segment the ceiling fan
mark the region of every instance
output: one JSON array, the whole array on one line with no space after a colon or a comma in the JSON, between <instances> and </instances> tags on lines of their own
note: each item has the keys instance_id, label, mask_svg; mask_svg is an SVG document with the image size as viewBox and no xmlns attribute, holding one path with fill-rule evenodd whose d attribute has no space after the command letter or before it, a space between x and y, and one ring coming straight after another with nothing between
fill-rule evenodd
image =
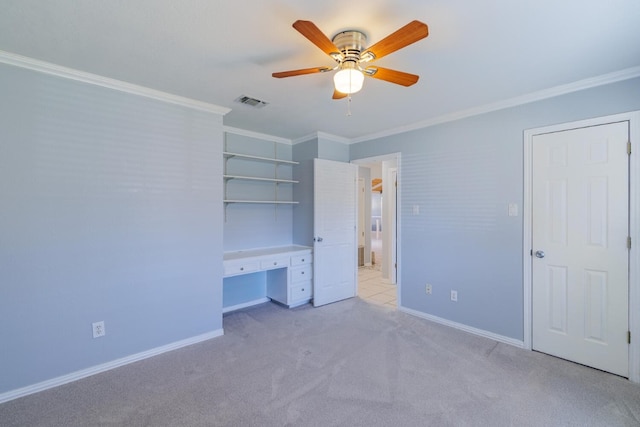
<instances>
[{"instance_id":1,"label":"ceiling fan","mask_svg":"<svg viewBox=\"0 0 640 427\"><path fill-rule=\"evenodd\" d=\"M334 90L333 99L340 99L359 91L362 87L365 76L371 77L397 84L404 86L410 86L416 83L419 79L417 75L371 65L366 65L371 62L407 46L428 36L428 26L416 19L370 47L366 48L366 37L364 33L354 30L343 31L335 35L331 41L314 23L309 21L299 20L292 24L294 28L338 63L335 67L318 67L272 73L273 77L280 78L339 70L334 76Z\"/></svg>"}]
</instances>

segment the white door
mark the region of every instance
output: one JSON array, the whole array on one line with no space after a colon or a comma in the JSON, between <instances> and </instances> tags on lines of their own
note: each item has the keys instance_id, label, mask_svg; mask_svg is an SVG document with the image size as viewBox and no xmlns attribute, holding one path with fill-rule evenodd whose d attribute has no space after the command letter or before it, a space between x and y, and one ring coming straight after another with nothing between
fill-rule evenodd
<instances>
[{"instance_id":1,"label":"white door","mask_svg":"<svg viewBox=\"0 0 640 427\"><path fill-rule=\"evenodd\" d=\"M390 197L388 201L390 206L389 213L389 223L388 232L389 238L388 238L390 249L390 268L391 274L390 279L393 284L397 283L397 235L396 237L397 225L397 168L393 168L390 170L391 174L391 186L389 194Z\"/></svg>"},{"instance_id":2,"label":"white door","mask_svg":"<svg viewBox=\"0 0 640 427\"><path fill-rule=\"evenodd\" d=\"M357 194L357 166L353 164L319 159L314 159L314 292L313 305L319 306L356 296L357 253L356 248Z\"/></svg>"},{"instance_id":3,"label":"white door","mask_svg":"<svg viewBox=\"0 0 640 427\"><path fill-rule=\"evenodd\" d=\"M533 163L532 206L532 309L533 313L532 342L533 349L623 376L628 377L628 257L627 238L629 234L628 199L628 157L626 145L629 137L628 121L533 136L532 142Z\"/></svg>"},{"instance_id":4,"label":"white door","mask_svg":"<svg viewBox=\"0 0 640 427\"><path fill-rule=\"evenodd\" d=\"M365 243L365 186L363 178L358 178L358 227L357 225L358 233L358 247L364 247Z\"/></svg>"}]
</instances>

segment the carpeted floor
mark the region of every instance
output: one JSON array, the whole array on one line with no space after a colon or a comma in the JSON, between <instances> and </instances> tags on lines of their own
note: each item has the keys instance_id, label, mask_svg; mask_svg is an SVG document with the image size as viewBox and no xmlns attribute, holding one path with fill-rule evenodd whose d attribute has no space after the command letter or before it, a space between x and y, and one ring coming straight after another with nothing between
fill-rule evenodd
<instances>
[{"instance_id":1,"label":"carpeted floor","mask_svg":"<svg viewBox=\"0 0 640 427\"><path fill-rule=\"evenodd\" d=\"M357 298L314 309L309 306L288 310L270 303L225 315L225 336L168 353L53 389L0 405L0 426L11 426L428 426L640 426L640 387L618 377L538 353L522 350L416 318L389 308L368 304Z\"/></svg>"}]
</instances>

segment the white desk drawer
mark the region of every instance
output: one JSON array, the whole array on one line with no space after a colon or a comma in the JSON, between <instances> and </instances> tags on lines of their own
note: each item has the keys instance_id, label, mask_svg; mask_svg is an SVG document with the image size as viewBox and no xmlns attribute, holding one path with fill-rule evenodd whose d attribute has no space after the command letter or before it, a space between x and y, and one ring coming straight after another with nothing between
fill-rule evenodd
<instances>
[{"instance_id":1,"label":"white desk drawer","mask_svg":"<svg viewBox=\"0 0 640 427\"><path fill-rule=\"evenodd\" d=\"M233 275L244 274L257 271L259 270L259 263L256 261L239 260L237 261L226 261L223 263L224 267L224 276L229 276Z\"/></svg>"},{"instance_id":2,"label":"white desk drawer","mask_svg":"<svg viewBox=\"0 0 640 427\"><path fill-rule=\"evenodd\" d=\"M301 300L310 299L312 295L312 283L309 281L307 282L290 287L290 293L289 298L290 304Z\"/></svg>"},{"instance_id":3,"label":"white desk drawer","mask_svg":"<svg viewBox=\"0 0 640 427\"><path fill-rule=\"evenodd\" d=\"M307 281L312 279L312 269L311 265L304 265L300 267L291 268L290 273L291 271L291 282L294 283L303 281Z\"/></svg>"},{"instance_id":4,"label":"white desk drawer","mask_svg":"<svg viewBox=\"0 0 640 427\"><path fill-rule=\"evenodd\" d=\"M260 262L260 269L264 270L280 268L288 267L289 263L289 257L281 257L279 258L265 259Z\"/></svg>"},{"instance_id":5,"label":"white desk drawer","mask_svg":"<svg viewBox=\"0 0 640 427\"><path fill-rule=\"evenodd\" d=\"M295 255L291 257L291 266L295 266L299 265L310 264L312 261L313 254L304 254L302 255Z\"/></svg>"}]
</instances>

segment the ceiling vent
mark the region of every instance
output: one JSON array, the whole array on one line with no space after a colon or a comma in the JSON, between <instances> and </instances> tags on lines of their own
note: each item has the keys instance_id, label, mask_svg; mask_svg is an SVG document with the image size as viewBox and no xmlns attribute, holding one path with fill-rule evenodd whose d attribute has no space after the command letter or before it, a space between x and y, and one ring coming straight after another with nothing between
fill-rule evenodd
<instances>
[{"instance_id":1,"label":"ceiling vent","mask_svg":"<svg viewBox=\"0 0 640 427\"><path fill-rule=\"evenodd\" d=\"M243 95L233 100L236 102L255 108L261 108L267 105L268 105L268 103L255 98Z\"/></svg>"}]
</instances>

